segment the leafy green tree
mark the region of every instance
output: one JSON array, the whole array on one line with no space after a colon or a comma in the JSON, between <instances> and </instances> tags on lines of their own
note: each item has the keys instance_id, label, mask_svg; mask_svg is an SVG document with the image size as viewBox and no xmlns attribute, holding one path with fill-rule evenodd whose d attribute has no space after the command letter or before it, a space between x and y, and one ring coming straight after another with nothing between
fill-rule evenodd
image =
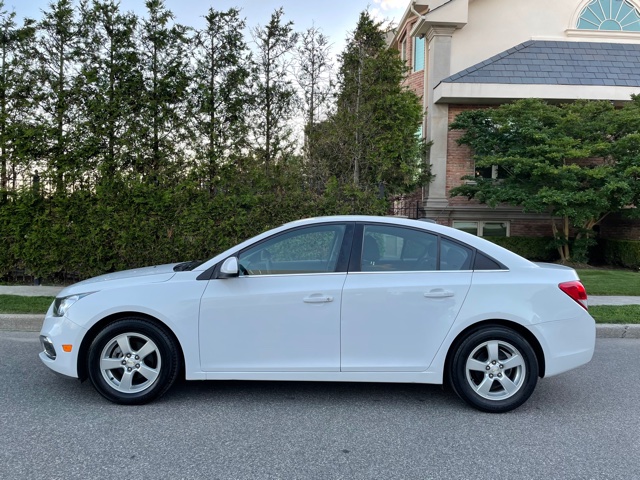
<instances>
[{"instance_id":1,"label":"leafy green tree","mask_svg":"<svg viewBox=\"0 0 640 480\"><path fill-rule=\"evenodd\" d=\"M469 176L464 178L471 181L451 190L451 196L465 196L494 207L503 204L521 206L524 211L549 214L551 228L563 261L585 261L592 229L611 213L623 211L640 200L637 169L639 158L636 154L626 158L620 151L621 144L632 141L638 130L617 139L613 134L619 114L609 102L580 101L565 105L552 105L536 99L526 99L492 109L462 112L451 125L451 129L465 130L458 143L472 147L477 169L497 166L501 173L497 179Z\"/></svg>"},{"instance_id":2,"label":"leafy green tree","mask_svg":"<svg viewBox=\"0 0 640 480\"><path fill-rule=\"evenodd\" d=\"M256 45L256 53L253 66L255 75L254 90L254 115L255 119L254 134L258 159L263 165L267 174L271 165L291 155L295 144L292 135L291 121L294 117L296 104L296 93L292 80L290 70L293 52L299 35L293 31L293 25L291 21L285 23L283 19L284 13L282 7L273 13L268 24L263 27L256 27L253 31L253 39Z\"/></svg>"},{"instance_id":3,"label":"leafy green tree","mask_svg":"<svg viewBox=\"0 0 640 480\"><path fill-rule=\"evenodd\" d=\"M632 180L640 180L640 95L633 95L630 102L624 105L622 109L616 111L609 128L609 139L614 142L611 154L614 159L618 162L623 176ZM629 200L629 205L639 206L640 202L636 198ZM630 213L639 211L637 209L628 209Z\"/></svg>"},{"instance_id":4,"label":"leafy green tree","mask_svg":"<svg viewBox=\"0 0 640 480\"><path fill-rule=\"evenodd\" d=\"M207 185L213 194L221 165L228 162L232 162L242 156L248 145L248 126L247 117L252 101L248 85L250 74L250 55L242 34L246 24L240 17L238 9L230 9L225 12L208 9L205 28L196 33L194 54L195 62L191 100L194 104L193 109L192 129L195 133L194 147L198 162L202 165Z\"/></svg>"},{"instance_id":5,"label":"leafy green tree","mask_svg":"<svg viewBox=\"0 0 640 480\"><path fill-rule=\"evenodd\" d=\"M397 52L386 47L385 32L366 10L361 14L356 28L340 58L336 111L318 129L314 155L325 162L322 172L336 177L341 184L349 183L359 188L377 191L380 185L384 185L388 193L395 194L413 190L428 179L424 158L424 146L416 134L422 120L422 108L418 97L401 84L408 70Z\"/></svg>"}]
</instances>

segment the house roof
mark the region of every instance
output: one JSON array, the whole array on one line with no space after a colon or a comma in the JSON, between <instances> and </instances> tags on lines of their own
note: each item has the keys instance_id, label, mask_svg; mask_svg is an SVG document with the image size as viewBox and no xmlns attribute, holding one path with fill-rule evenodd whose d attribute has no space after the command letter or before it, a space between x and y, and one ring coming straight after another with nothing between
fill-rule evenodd
<instances>
[{"instance_id":1,"label":"house roof","mask_svg":"<svg viewBox=\"0 0 640 480\"><path fill-rule=\"evenodd\" d=\"M533 40L525 42L442 80L442 83L489 84L523 84L636 87L640 87L640 44L632 44Z\"/></svg>"}]
</instances>

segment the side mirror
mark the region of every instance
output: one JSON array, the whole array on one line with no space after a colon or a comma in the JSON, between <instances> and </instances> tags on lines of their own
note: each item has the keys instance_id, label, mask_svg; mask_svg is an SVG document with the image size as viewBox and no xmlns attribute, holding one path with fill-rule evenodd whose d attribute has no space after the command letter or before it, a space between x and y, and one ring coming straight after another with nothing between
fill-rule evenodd
<instances>
[{"instance_id":1,"label":"side mirror","mask_svg":"<svg viewBox=\"0 0 640 480\"><path fill-rule=\"evenodd\" d=\"M221 265L219 278L226 278L235 277L239 276L239 270L238 259L235 257L229 257Z\"/></svg>"}]
</instances>

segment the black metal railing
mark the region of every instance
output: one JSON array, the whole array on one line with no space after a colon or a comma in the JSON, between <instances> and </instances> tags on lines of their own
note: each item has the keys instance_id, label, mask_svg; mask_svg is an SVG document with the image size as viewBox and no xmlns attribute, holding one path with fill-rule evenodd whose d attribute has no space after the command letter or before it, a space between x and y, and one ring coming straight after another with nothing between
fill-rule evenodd
<instances>
[{"instance_id":1,"label":"black metal railing","mask_svg":"<svg viewBox=\"0 0 640 480\"><path fill-rule=\"evenodd\" d=\"M425 217L426 212L421 201L411 202L396 201L392 203L389 214L395 216L400 216L415 219L421 218Z\"/></svg>"}]
</instances>

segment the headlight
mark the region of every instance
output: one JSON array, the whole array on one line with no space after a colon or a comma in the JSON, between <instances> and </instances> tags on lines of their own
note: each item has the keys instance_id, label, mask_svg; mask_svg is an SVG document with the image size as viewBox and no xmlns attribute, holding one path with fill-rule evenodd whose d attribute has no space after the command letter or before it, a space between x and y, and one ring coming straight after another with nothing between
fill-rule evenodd
<instances>
[{"instance_id":1,"label":"headlight","mask_svg":"<svg viewBox=\"0 0 640 480\"><path fill-rule=\"evenodd\" d=\"M64 316L70 307L82 298L96 292L87 292L89 293L78 294L65 297L56 298L54 301L53 316L58 317Z\"/></svg>"}]
</instances>

